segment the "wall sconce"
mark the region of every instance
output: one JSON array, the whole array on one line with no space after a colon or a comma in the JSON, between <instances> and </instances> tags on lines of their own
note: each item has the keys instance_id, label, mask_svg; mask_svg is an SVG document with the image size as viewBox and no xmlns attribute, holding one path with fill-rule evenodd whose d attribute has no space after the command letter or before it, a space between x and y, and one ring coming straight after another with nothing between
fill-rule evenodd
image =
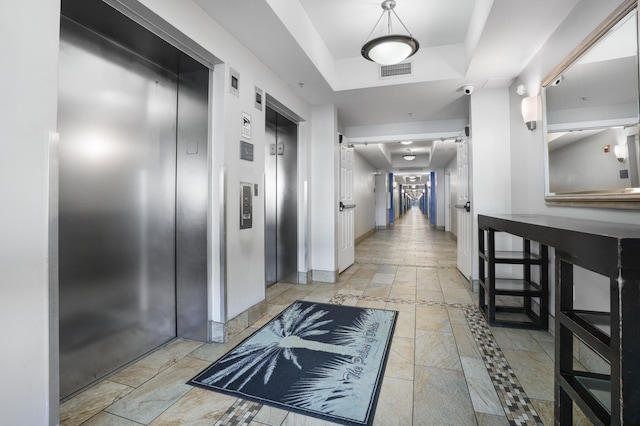
<instances>
[{"instance_id":1,"label":"wall sconce","mask_svg":"<svg viewBox=\"0 0 640 426\"><path fill-rule=\"evenodd\" d=\"M627 145L615 145L614 148L614 153L616 157L619 162L623 163L626 161L628 154L627 149Z\"/></svg>"},{"instance_id":2,"label":"wall sconce","mask_svg":"<svg viewBox=\"0 0 640 426\"><path fill-rule=\"evenodd\" d=\"M523 98L521 106L523 119L528 129L531 131L535 130L538 119L538 96L528 96L530 97Z\"/></svg>"}]
</instances>

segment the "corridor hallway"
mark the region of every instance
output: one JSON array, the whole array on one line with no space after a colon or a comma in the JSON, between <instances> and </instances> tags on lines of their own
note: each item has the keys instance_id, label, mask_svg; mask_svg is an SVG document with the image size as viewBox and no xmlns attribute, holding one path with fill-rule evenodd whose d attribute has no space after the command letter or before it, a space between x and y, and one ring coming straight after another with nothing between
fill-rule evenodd
<instances>
[{"instance_id":1,"label":"corridor hallway","mask_svg":"<svg viewBox=\"0 0 640 426\"><path fill-rule=\"evenodd\" d=\"M222 344L176 339L74 397L61 405L61 424L66 425L281 425L327 425L331 423L186 385L184 383L254 332L295 300L302 300L396 310L400 312L374 420L374 425L466 425L553 424L553 337L547 332L489 328L475 306L475 295L468 290L469 285L456 268L456 243L451 234L432 228L418 208L413 207L389 229L376 232L357 245L355 255L356 263L341 274L337 284L313 282L306 285L278 283L267 289L267 314L255 320L249 315L246 320L249 327ZM579 417L575 424L583 424Z\"/></svg>"}]
</instances>

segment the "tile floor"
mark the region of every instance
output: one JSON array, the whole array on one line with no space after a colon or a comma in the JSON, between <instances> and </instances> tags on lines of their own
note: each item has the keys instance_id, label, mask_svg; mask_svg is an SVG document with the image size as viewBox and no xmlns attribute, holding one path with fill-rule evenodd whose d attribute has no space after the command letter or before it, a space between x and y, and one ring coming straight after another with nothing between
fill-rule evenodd
<instances>
[{"instance_id":1,"label":"tile floor","mask_svg":"<svg viewBox=\"0 0 640 426\"><path fill-rule=\"evenodd\" d=\"M488 327L475 306L475 295L469 291L469 284L456 270L456 243L449 234L432 228L417 208L413 208L390 229L377 232L356 246L356 263L342 274L336 284L314 282L306 285L277 283L267 290L268 314L225 344L176 339L60 405L61 425L322 425L331 423L189 386L184 383L241 341L294 301L298 299L395 310L400 312L375 416L374 425L484 425L553 424L553 337L547 332ZM578 415L575 424L591 424Z\"/></svg>"}]
</instances>

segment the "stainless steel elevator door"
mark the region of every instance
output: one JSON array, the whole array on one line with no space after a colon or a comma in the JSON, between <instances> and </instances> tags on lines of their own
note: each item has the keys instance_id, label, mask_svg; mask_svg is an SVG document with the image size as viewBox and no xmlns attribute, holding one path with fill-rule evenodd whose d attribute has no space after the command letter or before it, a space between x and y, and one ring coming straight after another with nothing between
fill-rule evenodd
<instances>
[{"instance_id":1,"label":"stainless steel elevator door","mask_svg":"<svg viewBox=\"0 0 640 426\"><path fill-rule=\"evenodd\" d=\"M298 204L297 193L298 167L297 142L297 124L289 120L272 109L267 107L266 112L266 127L267 145L265 167L265 260L266 280L267 286L277 282L283 282L297 283L297 212Z\"/></svg>"},{"instance_id":2,"label":"stainless steel elevator door","mask_svg":"<svg viewBox=\"0 0 640 426\"><path fill-rule=\"evenodd\" d=\"M175 76L63 17L61 25L59 84L58 127L61 136L59 154L59 278L60 369L61 396L64 397L168 341L176 336L175 231L177 81Z\"/></svg>"}]
</instances>

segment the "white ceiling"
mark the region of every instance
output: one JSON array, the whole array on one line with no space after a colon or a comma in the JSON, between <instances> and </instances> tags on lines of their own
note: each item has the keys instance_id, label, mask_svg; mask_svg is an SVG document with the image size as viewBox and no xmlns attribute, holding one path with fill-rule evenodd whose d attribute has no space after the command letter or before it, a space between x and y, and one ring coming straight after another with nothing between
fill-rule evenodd
<instances>
[{"instance_id":1,"label":"white ceiling","mask_svg":"<svg viewBox=\"0 0 640 426\"><path fill-rule=\"evenodd\" d=\"M413 75L380 80L378 66L362 58L359 51L381 14L381 0L194 0L208 14L250 50L311 105L332 104L337 106L339 127L354 145L375 167L402 174L401 168L412 167L422 169L417 175L445 166L455 154L455 143L440 141L462 136L469 119L468 97L461 92L464 85L472 83L477 91L487 88L508 87L580 0L397 0L396 13L420 44L420 50L411 58ZM412 163L400 159L407 148L396 142L407 139L416 141L410 147L419 156ZM405 33L404 28L394 19L393 32ZM383 19L372 36L381 35L385 28ZM375 146L380 142L387 144L383 147Z\"/></svg>"}]
</instances>

